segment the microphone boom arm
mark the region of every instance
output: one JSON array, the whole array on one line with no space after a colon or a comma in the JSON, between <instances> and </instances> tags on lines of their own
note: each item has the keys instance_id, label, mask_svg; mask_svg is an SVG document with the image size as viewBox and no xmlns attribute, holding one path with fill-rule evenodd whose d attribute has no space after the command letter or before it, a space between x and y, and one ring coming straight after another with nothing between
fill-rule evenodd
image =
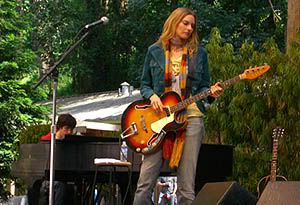
<instances>
[{"instance_id":1,"label":"microphone boom arm","mask_svg":"<svg viewBox=\"0 0 300 205\"><path fill-rule=\"evenodd\" d=\"M88 31L83 35L82 35L80 39L77 41L65 51L58 61L57 61L51 66L49 71L43 76L40 79L33 88L36 89L45 79L47 77L54 72L54 71L63 61L79 44L89 33L89 31Z\"/></svg>"}]
</instances>

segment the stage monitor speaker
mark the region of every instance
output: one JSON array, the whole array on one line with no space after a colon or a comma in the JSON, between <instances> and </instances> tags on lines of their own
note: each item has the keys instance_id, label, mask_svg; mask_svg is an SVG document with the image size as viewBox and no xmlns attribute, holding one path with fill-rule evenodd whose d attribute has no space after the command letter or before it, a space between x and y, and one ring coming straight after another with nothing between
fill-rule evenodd
<instances>
[{"instance_id":1,"label":"stage monitor speaker","mask_svg":"<svg viewBox=\"0 0 300 205\"><path fill-rule=\"evenodd\" d=\"M192 204L193 205L256 205L257 199L256 201L256 197L245 189L238 185L237 182L233 181L228 181L230 182L222 182L206 183L197 195L195 199Z\"/></svg>"},{"instance_id":2,"label":"stage monitor speaker","mask_svg":"<svg viewBox=\"0 0 300 205\"><path fill-rule=\"evenodd\" d=\"M300 204L300 182L298 181L277 181L273 182L269 182L262 193L262 194L258 201L257 205L293 205Z\"/></svg>"}]
</instances>

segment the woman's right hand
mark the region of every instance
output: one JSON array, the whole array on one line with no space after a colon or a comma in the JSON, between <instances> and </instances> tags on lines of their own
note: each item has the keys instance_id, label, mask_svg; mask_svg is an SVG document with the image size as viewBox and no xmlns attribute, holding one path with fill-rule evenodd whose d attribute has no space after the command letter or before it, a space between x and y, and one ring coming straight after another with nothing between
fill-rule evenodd
<instances>
[{"instance_id":1,"label":"woman's right hand","mask_svg":"<svg viewBox=\"0 0 300 205\"><path fill-rule=\"evenodd\" d=\"M153 108L156 112L160 112L163 111L164 106L163 105L160 98L155 94L153 94L150 98L151 104Z\"/></svg>"}]
</instances>

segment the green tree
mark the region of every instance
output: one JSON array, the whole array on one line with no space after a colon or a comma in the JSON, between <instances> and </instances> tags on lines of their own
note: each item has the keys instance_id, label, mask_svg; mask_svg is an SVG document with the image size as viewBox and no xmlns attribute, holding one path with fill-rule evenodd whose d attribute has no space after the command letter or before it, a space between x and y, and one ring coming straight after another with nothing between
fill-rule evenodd
<instances>
[{"instance_id":1,"label":"green tree","mask_svg":"<svg viewBox=\"0 0 300 205\"><path fill-rule=\"evenodd\" d=\"M222 33L223 41L233 44L234 48L239 48L245 39L250 41L257 47L269 37L273 36L276 42L284 42L284 28L286 16L286 8L287 2L275 1L272 8L267 1L249 1L240 3L236 1L223 0L213 1L191 1L183 0L161 1L141 1L134 0L130 1L120 0L101 1L97 0L78 1L45 1L33 1L30 10L33 14L34 31L32 35L35 48L39 53L42 62L49 65L53 64L68 46L74 42L74 37L84 25L106 15L110 20L108 25L94 27L84 41L60 68L59 91L66 91L65 87L69 85L69 93L79 93L96 92L110 90L116 90L123 81L127 81L139 88L139 80L146 48L157 40L161 31L164 21L172 10L178 7L189 7L196 11L198 15L199 34L205 45L208 41L210 33L212 27L218 27ZM274 12L275 11L277 21L273 21Z\"/></svg>"},{"instance_id":2,"label":"green tree","mask_svg":"<svg viewBox=\"0 0 300 205\"><path fill-rule=\"evenodd\" d=\"M234 53L232 44L223 44L218 30L214 29L212 33L212 38L207 46L208 51L212 77L215 82L223 79L228 79L243 72L245 68L266 63L271 67L270 71L258 79L251 81L242 81L225 90L225 94L220 98L210 107L206 117L208 141L211 141L223 144L230 144L235 146L234 165L234 173L233 178L239 181L250 190L255 192L256 184L261 177L269 173L272 148L272 131L275 127L279 126L285 129L285 136L280 143L279 156L280 174L285 176L290 180L299 180L300 175L298 163L298 150L297 146L300 133L299 127L300 119L300 115L299 111L300 107L299 100L300 81L297 77L299 74L299 53L300 49L299 45L295 45L292 54L287 55L280 51L274 40L270 39L264 43L262 52L255 49L253 43L244 43L240 49L240 53Z\"/></svg>"},{"instance_id":3,"label":"green tree","mask_svg":"<svg viewBox=\"0 0 300 205\"><path fill-rule=\"evenodd\" d=\"M32 99L37 97L42 93L29 91L36 68L35 55L30 49L29 45L27 27L29 26L27 17L25 14L26 5L20 4L20 1L4 0L0 1L0 29L1 33L0 40L0 121L1 125L0 130L1 135L0 138L0 198L5 199L9 194L6 189L7 180L11 178L10 173L11 164L17 158L17 152L18 136L22 128L26 125L39 121L43 113L43 109L34 105Z\"/></svg>"},{"instance_id":4,"label":"green tree","mask_svg":"<svg viewBox=\"0 0 300 205\"><path fill-rule=\"evenodd\" d=\"M28 11L31 15L31 24L34 25L30 31L30 39L32 43L32 47L38 57L40 65L38 69L38 74L41 78L57 60L62 56L66 49L72 45L79 38L75 38L77 33L80 37L79 29L84 25L84 17L90 15L85 9L84 1L32 1L28 7ZM70 95L75 92L76 89L72 89L72 84L75 79L80 79L80 76L76 76L72 75L73 72L84 73L84 71L89 72L88 66L83 67L78 56L81 52L86 58L84 49L81 48L83 43L76 48L58 67L59 73L58 94L65 92ZM44 88L48 91L48 95L52 95L51 85L51 81L46 81Z\"/></svg>"}]
</instances>

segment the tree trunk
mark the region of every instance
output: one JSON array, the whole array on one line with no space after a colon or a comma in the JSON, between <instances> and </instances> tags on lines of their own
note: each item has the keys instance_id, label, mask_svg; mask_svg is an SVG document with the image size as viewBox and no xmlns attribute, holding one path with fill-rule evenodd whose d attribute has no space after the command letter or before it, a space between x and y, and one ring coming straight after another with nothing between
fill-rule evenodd
<instances>
[{"instance_id":1,"label":"tree trunk","mask_svg":"<svg viewBox=\"0 0 300 205\"><path fill-rule=\"evenodd\" d=\"M300 23L300 1L298 0L288 0L288 13L287 32L287 43L286 47L288 52L290 46L293 41L300 43L300 38L298 37L297 39L297 31L299 31Z\"/></svg>"}]
</instances>

